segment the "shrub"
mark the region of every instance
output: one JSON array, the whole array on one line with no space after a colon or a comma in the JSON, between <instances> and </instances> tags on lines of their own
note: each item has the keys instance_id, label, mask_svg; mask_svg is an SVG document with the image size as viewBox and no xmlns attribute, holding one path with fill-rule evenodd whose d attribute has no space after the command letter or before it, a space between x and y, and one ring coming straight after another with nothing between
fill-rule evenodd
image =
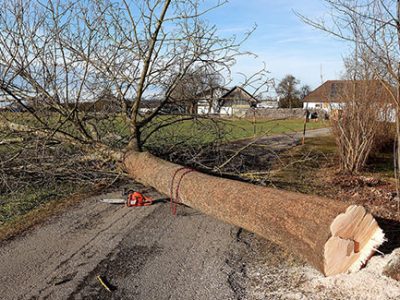
<instances>
[{"instance_id":1,"label":"shrub","mask_svg":"<svg viewBox=\"0 0 400 300\"><path fill-rule=\"evenodd\" d=\"M388 124L383 117L390 108L385 99L387 94L382 84L378 81L369 81L359 81L349 82L340 88L338 92L338 102L342 103L341 108L338 112L332 119L332 128L338 149L340 161L340 170L349 173L357 173L364 167L368 158L374 149L378 149L389 141L387 132Z\"/></svg>"}]
</instances>

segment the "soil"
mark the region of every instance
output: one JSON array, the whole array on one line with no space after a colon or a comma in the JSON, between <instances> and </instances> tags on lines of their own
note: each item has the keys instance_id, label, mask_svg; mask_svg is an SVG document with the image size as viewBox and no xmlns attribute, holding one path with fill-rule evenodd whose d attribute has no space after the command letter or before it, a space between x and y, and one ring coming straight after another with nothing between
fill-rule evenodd
<instances>
[{"instance_id":1,"label":"soil","mask_svg":"<svg viewBox=\"0 0 400 300\"><path fill-rule=\"evenodd\" d=\"M341 201L352 202L352 203L366 206L374 215L382 218L400 221L399 201L394 183L377 178L364 176L357 176L333 174L332 176L328 176L322 177L325 184L331 187L331 195L328 195Z\"/></svg>"}]
</instances>

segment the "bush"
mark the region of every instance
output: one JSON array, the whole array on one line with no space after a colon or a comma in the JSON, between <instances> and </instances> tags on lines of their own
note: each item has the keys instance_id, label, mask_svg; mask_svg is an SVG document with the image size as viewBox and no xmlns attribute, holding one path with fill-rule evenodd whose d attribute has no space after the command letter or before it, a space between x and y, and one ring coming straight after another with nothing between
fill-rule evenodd
<instances>
[{"instance_id":1,"label":"bush","mask_svg":"<svg viewBox=\"0 0 400 300\"><path fill-rule=\"evenodd\" d=\"M386 94L382 86L379 82L371 81L357 81L347 84L340 89L340 98L338 102L342 103L341 108L338 112L332 119L332 123L333 133L337 144L340 161L340 170L347 173L357 173L364 167L369 156L375 151L379 151L379 148L390 142L390 137L387 131L388 123L383 121L381 117L389 107L383 99Z\"/></svg>"}]
</instances>

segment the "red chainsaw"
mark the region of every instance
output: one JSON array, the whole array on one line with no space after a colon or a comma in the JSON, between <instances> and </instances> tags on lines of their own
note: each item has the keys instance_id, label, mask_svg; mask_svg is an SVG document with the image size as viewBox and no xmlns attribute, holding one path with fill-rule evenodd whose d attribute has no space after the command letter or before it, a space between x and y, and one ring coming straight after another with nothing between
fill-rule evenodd
<instances>
[{"instance_id":1,"label":"red chainsaw","mask_svg":"<svg viewBox=\"0 0 400 300\"><path fill-rule=\"evenodd\" d=\"M126 191L125 189L122 194L126 196L128 198L124 199L102 199L101 202L111 204L126 204L126 206L130 207L149 206L153 204L153 199L150 198L145 196L141 193L136 191L130 190Z\"/></svg>"},{"instance_id":2,"label":"red chainsaw","mask_svg":"<svg viewBox=\"0 0 400 300\"><path fill-rule=\"evenodd\" d=\"M129 207L148 206L152 205L153 201L151 198L145 196L139 192L135 191L132 191L128 192L127 202L127 206Z\"/></svg>"}]
</instances>

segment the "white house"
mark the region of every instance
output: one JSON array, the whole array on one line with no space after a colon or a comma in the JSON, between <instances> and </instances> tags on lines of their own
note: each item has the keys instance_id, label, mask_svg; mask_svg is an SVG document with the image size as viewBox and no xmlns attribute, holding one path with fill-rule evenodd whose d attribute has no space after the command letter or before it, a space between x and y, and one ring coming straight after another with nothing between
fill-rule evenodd
<instances>
[{"instance_id":1,"label":"white house","mask_svg":"<svg viewBox=\"0 0 400 300\"><path fill-rule=\"evenodd\" d=\"M354 97L357 99L373 102L379 105L380 115L380 119L391 122L393 122L396 114L394 109L391 104L392 102L392 95L390 91L391 87L382 83L381 81L375 80L328 80L309 94L303 99L303 108L309 110L322 110L329 114L340 112L350 100Z\"/></svg>"},{"instance_id":2,"label":"white house","mask_svg":"<svg viewBox=\"0 0 400 300\"><path fill-rule=\"evenodd\" d=\"M256 107L258 101L248 92L244 88L236 86L229 90L223 87L219 87L208 89L203 92L198 94L199 99L197 103L197 113L201 115L208 114L218 114L221 116L244 116L247 110L251 107Z\"/></svg>"},{"instance_id":3,"label":"white house","mask_svg":"<svg viewBox=\"0 0 400 300\"><path fill-rule=\"evenodd\" d=\"M229 90L223 87L214 87L205 90L197 94L197 95L199 99L197 103L197 113L201 115L216 114L220 113L219 112L219 100L221 96L225 94L225 93Z\"/></svg>"},{"instance_id":4,"label":"white house","mask_svg":"<svg viewBox=\"0 0 400 300\"><path fill-rule=\"evenodd\" d=\"M323 110L329 114L332 110L341 110L343 107L345 101L345 97L342 96L340 92L343 88L343 86L348 86L348 81L344 80L331 80L327 81L307 95L303 100L303 108L311 110Z\"/></svg>"}]
</instances>

